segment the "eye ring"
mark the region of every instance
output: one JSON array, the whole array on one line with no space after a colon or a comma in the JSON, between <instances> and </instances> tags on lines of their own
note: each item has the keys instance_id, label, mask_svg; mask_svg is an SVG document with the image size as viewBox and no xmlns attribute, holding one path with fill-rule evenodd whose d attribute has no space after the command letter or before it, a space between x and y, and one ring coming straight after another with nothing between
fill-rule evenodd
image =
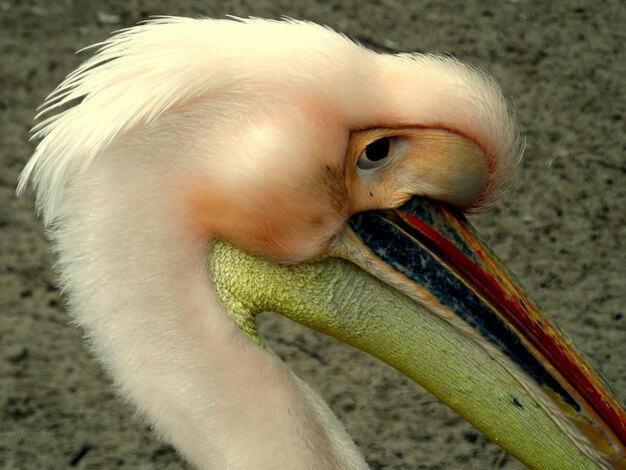
<instances>
[{"instance_id":1,"label":"eye ring","mask_svg":"<svg viewBox=\"0 0 626 470\"><path fill-rule=\"evenodd\" d=\"M385 164L389 156L393 153L393 149L395 141L395 137L385 136L368 144L359 157L357 163L358 168L367 170L377 168Z\"/></svg>"}]
</instances>

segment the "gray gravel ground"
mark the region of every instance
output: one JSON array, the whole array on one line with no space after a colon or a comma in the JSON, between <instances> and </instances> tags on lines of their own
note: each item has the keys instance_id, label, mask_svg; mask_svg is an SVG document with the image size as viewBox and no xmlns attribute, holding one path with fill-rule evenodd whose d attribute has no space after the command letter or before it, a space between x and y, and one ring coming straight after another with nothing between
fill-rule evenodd
<instances>
[{"instance_id":1,"label":"gray gravel ground","mask_svg":"<svg viewBox=\"0 0 626 470\"><path fill-rule=\"evenodd\" d=\"M0 468L23 469L181 468L185 466L169 446L159 442L128 406L115 399L114 390L81 341L81 333L71 326L56 284L52 259L40 222L34 217L32 193L16 200L14 190L18 174L34 149L28 134L34 112L43 97L87 55L75 56L74 51L105 38L109 31L131 25L149 16L161 14L222 17L226 14L268 17L290 16L325 23L378 50L447 52L492 71L515 104L528 139L523 181L518 190L505 196L491 212L473 218L493 247L608 379L620 400L626 400L625 237L625 202L624 53L626 13L622 2L436 1L425 2L295 1L68 1L0 1L0 306ZM270 315L262 321L262 331L272 346L298 375L315 387L342 419L374 469L521 468L519 464L416 385L378 361L322 335Z\"/></svg>"}]
</instances>

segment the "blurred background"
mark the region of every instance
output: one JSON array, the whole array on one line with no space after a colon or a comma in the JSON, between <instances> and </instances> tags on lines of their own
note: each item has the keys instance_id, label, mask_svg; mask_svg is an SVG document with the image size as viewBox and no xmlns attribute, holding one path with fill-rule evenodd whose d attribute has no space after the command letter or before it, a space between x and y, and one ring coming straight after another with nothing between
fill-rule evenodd
<instances>
[{"instance_id":1,"label":"blurred background","mask_svg":"<svg viewBox=\"0 0 626 470\"><path fill-rule=\"evenodd\" d=\"M15 199L16 178L35 147L28 139L36 108L50 91L89 54L74 51L107 38L111 31L131 26L156 14L222 18L226 15L278 18L286 16L325 24L380 52L410 51L447 53L491 71L515 106L528 140L521 186L504 196L494 209L471 218L502 260L514 271L566 333L602 372L621 401L626 400L626 249L626 179L624 99L626 9L621 1L532 2L523 0L495 2L475 1L217 1L16 1L0 1L0 469L123 468L166 469L187 468L170 447L159 441L128 405L116 399L114 389L81 340L81 332L71 326L52 266L54 261L41 224L34 216L32 194ZM348 429L373 469L516 469L522 466L418 386L384 364L334 340L271 314L261 319L261 331L273 349L328 401Z\"/></svg>"}]
</instances>

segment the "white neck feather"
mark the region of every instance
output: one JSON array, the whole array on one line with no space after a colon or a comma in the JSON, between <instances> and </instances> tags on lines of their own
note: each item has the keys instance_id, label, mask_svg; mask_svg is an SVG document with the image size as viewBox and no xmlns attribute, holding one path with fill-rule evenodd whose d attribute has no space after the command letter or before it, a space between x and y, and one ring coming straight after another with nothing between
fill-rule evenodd
<instances>
[{"instance_id":1,"label":"white neck feather","mask_svg":"<svg viewBox=\"0 0 626 470\"><path fill-rule=\"evenodd\" d=\"M60 211L59 228L53 231L63 281L75 319L84 328L96 354L113 377L122 394L138 407L163 437L175 445L188 460L202 468L229 469L269 468L353 469L366 467L352 442L324 402L307 386L296 378L275 355L255 344L239 330L220 304L211 286L206 267L208 241L190 236L176 201L179 192L172 184L181 170L166 171L167 162L159 161L160 156L133 155L131 159L113 149L94 162L92 169L68 188Z\"/></svg>"}]
</instances>

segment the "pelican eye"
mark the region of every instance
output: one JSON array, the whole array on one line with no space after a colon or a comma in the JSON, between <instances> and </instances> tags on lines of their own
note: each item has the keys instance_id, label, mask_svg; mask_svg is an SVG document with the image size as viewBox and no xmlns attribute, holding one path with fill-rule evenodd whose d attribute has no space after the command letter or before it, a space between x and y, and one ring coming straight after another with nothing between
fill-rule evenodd
<instances>
[{"instance_id":1,"label":"pelican eye","mask_svg":"<svg viewBox=\"0 0 626 470\"><path fill-rule=\"evenodd\" d=\"M392 149L395 139L392 137L384 137L374 141L367 145L365 149L358 158L357 166L362 169L373 169L381 166L386 163L387 159L392 154Z\"/></svg>"}]
</instances>

